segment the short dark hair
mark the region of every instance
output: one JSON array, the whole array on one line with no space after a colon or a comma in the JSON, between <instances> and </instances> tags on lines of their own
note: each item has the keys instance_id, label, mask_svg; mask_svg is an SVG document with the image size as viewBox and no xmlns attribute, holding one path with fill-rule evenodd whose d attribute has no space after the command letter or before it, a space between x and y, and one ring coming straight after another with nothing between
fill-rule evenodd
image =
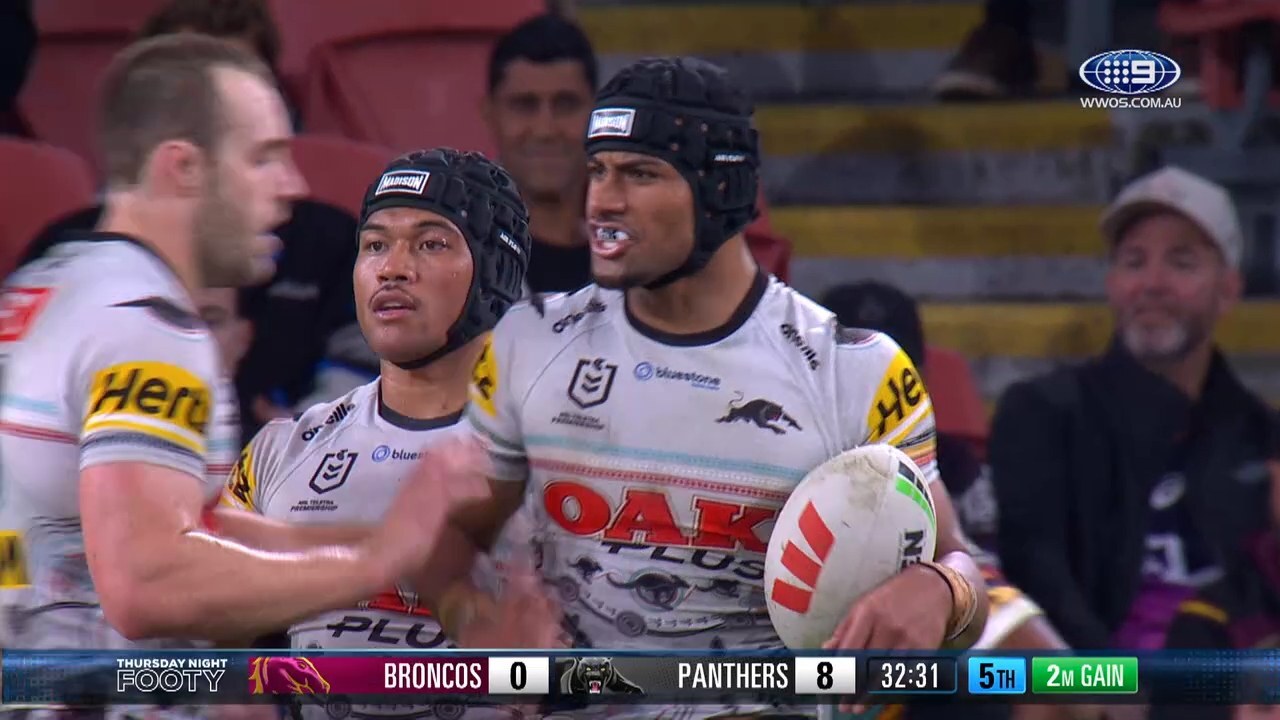
<instances>
[{"instance_id":1,"label":"short dark hair","mask_svg":"<svg viewBox=\"0 0 1280 720\"><path fill-rule=\"evenodd\" d=\"M502 81L507 67L514 61L521 59L540 64L566 60L579 61L592 91L596 89L598 78L597 60L589 39L581 28L570 20L551 12L533 17L519 24L496 42L490 56L488 79L488 92L493 93Z\"/></svg>"},{"instance_id":2,"label":"short dark hair","mask_svg":"<svg viewBox=\"0 0 1280 720\"><path fill-rule=\"evenodd\" d=\"M166 6L147 21L141 33L143 38L186 31L195 32L222 38L247 37L261 59L271 68L276 66L280 50L279 31L264 0L171 0Z\"/></svg>"},{"instance_id":3,"label":"short dark hair","mask_svg":"<svg viewBox=\"0 0 1280 720\"><path fill-rule=\"evenodd\" d=\"M131 185L137 182L148 156L157 145L173 139L185 139L211 153L216 150L224 130L222 103L212 70L222 67L245 71L273 84L273 76L264 63L244 49L214 37L192 33L156 36L134 43L116 56L105 75L101 105L99 140L108 185Z\"/></svg>"}]
</instances>

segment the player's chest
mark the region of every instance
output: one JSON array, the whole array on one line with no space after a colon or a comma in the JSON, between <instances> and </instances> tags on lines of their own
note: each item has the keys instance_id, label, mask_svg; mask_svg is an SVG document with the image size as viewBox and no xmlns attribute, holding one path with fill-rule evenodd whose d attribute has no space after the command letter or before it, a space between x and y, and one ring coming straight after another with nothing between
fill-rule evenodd
<instances>
[{"instance_id":1,"label":"player's chest","mask_svg":"<svg viewBox=\"0 0 1280 720\"><path fill-rule=\"evenodd\" d=\"M353 443L337 439L304 454L290 464L282 479L265 497L264 515L287 521L316 524L338 522L377 522L390 507L402 481L416 469L423 447L406 442L375 442Z\"/></svg>"},{"instance_id":2,"label":"player's chest","mask_svg":"<svg viewBox=\"0 0 1280 720\"><path fill-rule=\"evenodd\" d=\"M585 344L567 349L540 377L522 408L522 432L531 457L541 457L540 449L598 449L632 465L647 458L660 464L665 455L691 465L705 464L707 470L723 473L735 465L785 475L815 466L829 455L832 433L820 399L814 396L814 384L768 352L718 348L690 349L662 354L625 344Z\"/></svg>"}]
</instances>

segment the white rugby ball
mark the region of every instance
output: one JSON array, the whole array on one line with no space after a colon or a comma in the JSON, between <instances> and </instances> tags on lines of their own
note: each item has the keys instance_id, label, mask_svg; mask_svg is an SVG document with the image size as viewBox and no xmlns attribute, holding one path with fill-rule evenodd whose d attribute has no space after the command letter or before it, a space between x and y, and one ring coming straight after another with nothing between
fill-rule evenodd
<instances>
[{"instance_id":1,"label":"white rugby ball","mask_svg":"<svg viewBox=\"0 0 1280 720\"><path fill-rule=\"evenodd\" d=\"M922 472L906 454L892 445L874 444L846 451L809 472L793 491L777 518L767 549L764 580L769 615L781 640L791 649L815 649L828 640L852 603L911 563L933 559L937 534L933 500Z\"/></svg>"}]
</instances>

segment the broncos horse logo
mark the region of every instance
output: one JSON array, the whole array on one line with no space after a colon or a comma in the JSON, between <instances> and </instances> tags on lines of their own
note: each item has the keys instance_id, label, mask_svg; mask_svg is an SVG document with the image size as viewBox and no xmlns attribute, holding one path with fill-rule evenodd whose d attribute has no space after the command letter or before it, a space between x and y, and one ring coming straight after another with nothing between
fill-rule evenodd
<instances>
[{"instance_id":1,"label":"broncos horse logo","mask_svg":"<svg viewBox=\"0 0 1280 720\"><path fill-rule=\"evenodd\" d=\"M282 694L289 695L312 694L330 694L331 686L310 659L303 657L271 656L261 656L252 659L249 681L250 685L250 694Z\"/></svg>"},{"instance_id":2,"label":"broncos horse logo","mask_svg":"<svg viewBox=\"0 0 1280 720\"><path fill-rule=\"evenodd\" d=\"M798 431L802 431L801 427L794 418L787 414L779 404L763 398L754 399L746 403L742 403L744 396L742 392L735 392L735 400L730 403L728 412L717 420L718 423L731 423L741 421L751 423L758 427L770 430L776 434L785 434L786 430L773 423L781 422Z\"/></svg>"}]
</instances>

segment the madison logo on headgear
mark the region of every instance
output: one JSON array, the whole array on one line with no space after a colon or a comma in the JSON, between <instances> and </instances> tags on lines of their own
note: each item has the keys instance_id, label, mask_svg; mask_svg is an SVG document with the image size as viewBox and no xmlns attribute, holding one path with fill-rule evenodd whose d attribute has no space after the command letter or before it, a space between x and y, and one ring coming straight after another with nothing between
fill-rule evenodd
<instances>
[{"instance_id":1,"label":"madison logo on headgear","mask_svg":"<svg viewBox=\"0 0 1280 720\"><path fill-rule=\"evenodd\" d=\"M313 694L322 695L331 693L331 686L310 659L303 657L275 656L254 657L250 663L249 688L252 695L270 694L291 695Z\"/></svg>"},{"instance_id":2,"label":"madison logo on headgear","mask_svg":"<svg viewBox=\"0 0 1280 720\"><path fill-rule=\"evenodd\" d=\"M1175 61L1163 54L1142 50L1126 49L1100 53L1086 60L1079 69L1079 77L1089 87L1108 94L1131 97L1111 99L1081 98L1095 101L1082 103L1087 107L1094 105L1106 107L1176 107L1180 105L1180 98L1151 98L1139 99L1132 96L1152 95L1167 89L1181 78L1181 69Z\"/></svg>"},{"instance_id":3,"label":"madison logo on headgear","mask_svg":"<svg viewBox=\"0 0 1280 720\"><path fill-rule=\"evenodd\" d=\"M588 132L588 138L605 137L629 137L632 131L636 110L628 108L601 108L592 112Z\"/></svg>"},{"instance_id":4,"label":"madison logo on headgear","mask_svg":"<svg viewBox=\"0 0 1280 720\"><path fill-rule=\"evenodd\" d=\"M430 173L426 171L412 170L396 170L383 175L375 191L374 195L376 196L391 192L411 193L421 195L425 190Z\"/></svg>"}]
</instances>

